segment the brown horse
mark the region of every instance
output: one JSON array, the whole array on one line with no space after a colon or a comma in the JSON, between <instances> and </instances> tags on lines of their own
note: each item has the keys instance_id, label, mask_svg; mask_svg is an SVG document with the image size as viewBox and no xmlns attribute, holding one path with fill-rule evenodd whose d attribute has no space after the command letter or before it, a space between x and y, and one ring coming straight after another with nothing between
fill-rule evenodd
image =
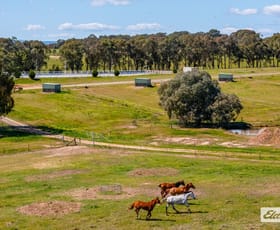
<instances>
[{"instance_id":1,"label":"brown horse","mask_svg":"<svg viewBox=\"0 0 280 230\"><path fill-rule=\"evenodd\" d=\"M148 212L146 218L146 219L150 219L151 215L151 213L157 203L160 204L160 201L158 197L156 197L156 198L148 202L138 201L136 201L128 208L131 209L135 208L135 211L137 215L137 220L139 216L139 211L142 209L147 211Z\"/></svg>"},{"instance_id":2,"label":"brown horse","mask_svg":"<svg viewBox=\"0 0 280 230\"><path fill-rule=\"evenodd\" d=\"M161 189L161 195L163 199L165 192L166 194L166 190L174 187L178 187L182 185L186 185L185 184L184 180L180 180L180 181L173 183L169 183L165 182L158 185Z\"/></svg>"},{"instance_id":3,"label":"brown horse","mask_svg":"<svg viewBox=\"0 0 280 230\"><path fill-rule=\"evenodd\" d=\"M177 187L179 188L175 187L165 190L164 196L163 196L164 198L167 194L174 195L172 196L184 193L187 193L191 187L192 188L195 189L195 186L191 183L186 184L185 186Z\"/></svg>"}]
</instances>

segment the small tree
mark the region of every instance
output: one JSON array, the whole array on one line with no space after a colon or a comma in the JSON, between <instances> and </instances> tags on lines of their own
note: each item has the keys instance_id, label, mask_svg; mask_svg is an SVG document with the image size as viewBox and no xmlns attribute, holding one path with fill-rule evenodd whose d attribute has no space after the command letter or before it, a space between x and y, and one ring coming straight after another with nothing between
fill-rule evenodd
<instances>
[{"instance_id":1,"label":"small tree","mask_svg":"<svg viewBox=\"0 0 280 230\"><path fill-rule=\"evenodd\" d=\"M120 75L120 71L119 70L115 70L114 73L115 76L119 76Z\"/></svg>"},{"instance_id":2,"label":"small tree","mask_svg":"<svg viewBox=\"0 0 280 230\"><path fill-rule=\"evenodd\" d=\"M14 82L13 78L5 74L1 73L0 78L0 116L8 114L12 109L14 105L14 101L11 95L14 86Z\"/></svg>"},{"instance_id":3,"label":"small tree","mask_svg":"<svg viewBox=\"0 0 280 230\"><path fill-rule=\"evenodd\" d=\"M98 75L98 71L96 69L92 71L92 75L93 77L97 77Z\"/></svg>"},{"instance_id":4,"label":"small tree","mask_svg":"<svg viewBox=\"0 0 280 230\"><path fill-rule=\"evenodd\" d=\"M36 74L34 70L30 70L29 73L29 78L33 80L35 79Z\"/></svg>"},{"instance_id":5,"label":"small tree","mask_svg":"<svg viewBox=\"0 0 280 230\"><path fill-rule=\"evenodd\" d=\"M172 80L168 82L164 82L160 87L158 91L160 98L160 104L167 112L170 120L173 116L179 120L180 124L184 126L191 125L198 127L203 123L211 123L216 124L219 126L223 125L231 121L236 119L242 108L242 106L237 96L222 94L217 81L213 81L208 73L204 72L190 72L186 73L180 73Z\"/></svg>"}]
</instances>

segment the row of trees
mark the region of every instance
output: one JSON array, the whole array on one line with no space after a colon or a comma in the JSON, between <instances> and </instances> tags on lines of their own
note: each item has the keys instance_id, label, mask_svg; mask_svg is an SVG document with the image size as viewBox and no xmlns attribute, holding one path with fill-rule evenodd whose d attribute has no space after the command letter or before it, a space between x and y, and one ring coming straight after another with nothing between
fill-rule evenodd
<instances>
[{"instance_id":1,"label":"row of trees","mask_svg":"<svg viewBox=\"0 0 280 230\"><path fill-rule=\"evenodd\" d=\"M145 69L152 70L178 70L185 66L197 66L207 68L224 68L241 67L245 63L247 67L279 66L280 60L280 32L270 37L262 39L259 34L251 30L240 30L229 35L221 34L220 31L213 29L206 33L202 33L176 32L168 35L164 33L160 33L148 35L140 35L130 36L126 35L108 36L103 36L97 37L93 35L83 39L79 39L59 40L55 43L47 46L41 41L25 41L21 42L14 38L0 38L0 67L2 72L12 68L14 73L18 75L21 71L40 70L46 65L48 56L51 54L59 55L63 64L59 69L66 68L73 71L88 70L141 70Z\"/></svg>"},{"instance_id":2,"label":"row of trees","mask_svg":"<svg viewBox=\"0 0 280 230\"><path fill-rule=\"evenodd\" d=\"M223 68L240 67L243 62L248 67L279 66L280 60L280 34L275 34L271 37L262 39L259 34L251 30L240 30L229 35L222 34L217 30L211 30L206 33L197 33L193 34L186 32L177 32L167 35L163 33L148 35L125 36L121 35L115 36L102 36L98 38L93 35L81 40L73 39L65 41L59 46L60 52L65 61L67 62L72 70L80 70L82 63L81 57L85 57L86 70L98 69L109 70L115 69L128 70L134 69L163 70L178 70L184 66L196 66L208 68Z\"/></svg>"}]
</instances>

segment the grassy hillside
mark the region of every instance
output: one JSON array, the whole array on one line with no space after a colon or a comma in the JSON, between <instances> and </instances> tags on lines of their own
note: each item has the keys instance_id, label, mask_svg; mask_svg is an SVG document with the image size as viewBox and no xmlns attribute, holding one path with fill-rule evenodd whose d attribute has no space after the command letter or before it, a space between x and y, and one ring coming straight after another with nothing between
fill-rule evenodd
<instances>
[{"instance_id":1,"label":"grassy hillside","mask_svg":"<svg viewBox=\"0 0 280 230\"><path fill-rule=\"evenodd\" d=\"M45 127L64 134L86 138L90 138L94 135L101 137L106 141L140 143L149 143L152 137L175 135L196 135L209 136L228 138L236 138L227 134L222 130L211 130L199 129L201 130L189 129L185 130L174 128L170 129L170 122L167 118L166 114L158 104L159 100L157 92L158 86L151 88L138 88L131 84L125 85L105 85L83 88L62 88L62 93L56 94L52 94L42 93L41 90L25 90L14 94L15 104L14 111L8 115L18 120L22 120L34 126ZM280 113L279 80L279 76L257 76L252 78L245 77L236 79L234 82L222 83L220 84L223 91L227 93L234 93L240 98L244 108L238 119L238 120L252 124L254 126L280 126ZM86 79L76 79L76 82L86 81Z\"/></svg>"}]
</instances>

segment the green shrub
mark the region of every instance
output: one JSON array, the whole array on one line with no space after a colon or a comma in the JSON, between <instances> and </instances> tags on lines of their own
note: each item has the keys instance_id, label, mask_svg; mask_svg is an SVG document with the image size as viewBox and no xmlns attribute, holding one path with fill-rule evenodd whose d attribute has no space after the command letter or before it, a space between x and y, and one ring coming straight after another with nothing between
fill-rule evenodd
<instances>
[{"instance_id":1,"label":"green shrub","mask_svg":"<svg viewBox=\"0 0 280 230\"><path fill-rule=\"evenodd\" d=\"M93 70L92 72L92 76L95 77L99 76L98 75L98 71L97 70Z\"/></svg>"},{"instance_id":2,"label":"green shrub","mask_svg":"<svg viewBox=\"0 0 280 230\"><path fill-rule=\"evenodd\" d=\"M115 76L119 76L120 75L120 71L119 70L115 70L114 73Z\"/></svg>"},{"instance_id":3,"label":"green shrub","mask_svg":"<svg viewBox=\"0 0 280 230\"><path fill-rule=\"evenodd\" d=\"M29 73L29 78L33 80L35 79L36 74L34 70L30 70Z\"/></svg>"}]
</instances>

